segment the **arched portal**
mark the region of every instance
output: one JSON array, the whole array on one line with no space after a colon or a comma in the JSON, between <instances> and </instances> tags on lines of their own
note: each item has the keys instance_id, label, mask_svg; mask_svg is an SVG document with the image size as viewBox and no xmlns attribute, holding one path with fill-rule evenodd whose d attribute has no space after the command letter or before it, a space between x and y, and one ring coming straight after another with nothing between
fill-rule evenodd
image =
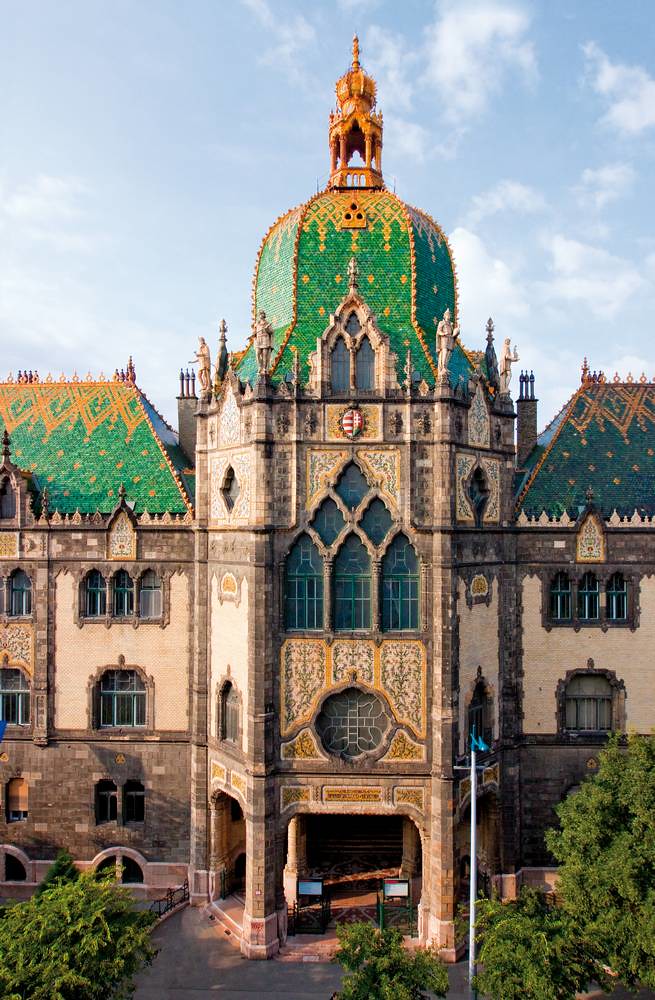
<instances>
[{"instance_id":1,"label":"arched portal","mask_svg":"<svg viewBox=\"0 0 655 1000\"><path fill-rule=\"evenodd\" d=\"M246 828L244 814L240 803L237 799L222 791L217 791L212 797L210 805L210 899L224 898L231 894L243 895L245 891L246 869Z\"/></svg>"}]
</instances>

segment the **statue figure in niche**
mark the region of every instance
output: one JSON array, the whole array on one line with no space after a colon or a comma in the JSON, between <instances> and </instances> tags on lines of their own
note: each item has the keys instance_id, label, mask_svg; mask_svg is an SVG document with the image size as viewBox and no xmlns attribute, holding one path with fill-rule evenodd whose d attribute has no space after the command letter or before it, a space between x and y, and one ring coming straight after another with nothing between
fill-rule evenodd
<instances>
[{"instance_id":1,"label":"statue figure in niche","mask_svg":"<svg viewBox=\"0 0 655 1000\"><path fill-rule=\"evenodd\" d=\"M211 391L211 369L210 350L202 335L199 339L199 345L195 356L190 363L198 363L199 368L198 375L200 385L203 395L209 395Z\"/></svg>"},{"instance_id":2,"label":"statue figure in niche","mask_svg":"<svg viewBox=\"0 0 655 1000\"><path fill-rule=\"evenodd\" d=\"M256 356L259 376L265 374L268 370L273 347L273 327L267 319L265 310L260 310L258 316L255 326L255 331L256 337L255 342Z\"/></svg>"},{"instance_id":3,"label":"statue figure in niche","mask_svg":"<svg viewBox=\"0 0 655 1000\"><path fill-rule=\"evenodd\" d=\"M518 362L519 358L516 345L512 353L510 338L505 338L500 361L500 392L502 395L509 394L511 379L511 374L512 364Z\"/></svg>"},{"instance_id":4,"label":"statue figure in niche","mask_svg":"<svg viewBox=\"0 0 655 1000\"><path fill-rule=\"evenodd\" d=\"M446 308L442 319L438 324L436 337L438 357L438 377L440 382L447 382L448 378L448 366L451 354L454 348L456 338L459 334L459 325L453 327L450 310Z\"/></svg>"}]
</instances>

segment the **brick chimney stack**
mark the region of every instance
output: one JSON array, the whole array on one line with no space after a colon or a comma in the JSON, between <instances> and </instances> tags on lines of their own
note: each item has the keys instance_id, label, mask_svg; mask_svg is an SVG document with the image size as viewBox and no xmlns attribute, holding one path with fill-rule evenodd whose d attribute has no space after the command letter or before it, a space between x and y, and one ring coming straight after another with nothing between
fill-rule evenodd
<instances>
[{"instance_id":1,"label":"brick chimney stack","mask_svg":"<svg viewBox=\"0 0 655 1000\"><path fill-rule=\"evenodd\" d=\"M180 369L179 378L179 394L177 398L178 408L178 422L179 442L180 446L192 464L195 465L196 436L196 419L195 415L198 404L195 385L195 372L190 372L187 368L186 372Z\"/></svg>"},{"instance_id":2,"label":"brick chimney stack","mask_svg":"<svg viewBox=\"0 0 655 1000\"><path fill-rule=\"evenodd\" d=\"M525 461L537 442L537 405L538 401L534 394L534 388L535 380L533 371L529 373L521 371L519 382L519 396L516 402L517 410L517 465L519 469L524 467Z\"/></svg>"}]
</instances>

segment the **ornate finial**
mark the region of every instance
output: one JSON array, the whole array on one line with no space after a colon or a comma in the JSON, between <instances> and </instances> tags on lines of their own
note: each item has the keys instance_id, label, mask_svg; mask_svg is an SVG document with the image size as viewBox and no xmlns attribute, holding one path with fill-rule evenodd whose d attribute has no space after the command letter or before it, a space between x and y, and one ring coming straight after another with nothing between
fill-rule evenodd
<instances>
[{"instance_id":1,"label":"ornate finial","mask_svg":"<svg viewBox=\"0 0 655 1000\"><path fill-rule=\"evenodd\" d=\"M126 376L128 381L135 383L136 381L136 373L135 368L132 357L133 356L129 356L126 372Z\"/></svg>"},{"instance_id":2,"label":"ornate finial","mask_svg":"<svg viewBox=\"0 0 655 1000\"><path fill-rule=\"evenodd\" d=\"M487 343L492 343L494 339L493 335L494 331L494 325L493 321L490 316L486 325L487 338Z\"/></svg>"},{"instance_id":3,"label":"ornate finial","mask_svg":"<svg viewBox=\"0 0 655 1000\"><path fill-rule=\"evenodd\" d=\"M299 352L297 347L293 347L293 366L292 370L293 376L293 382L296 387L299 387L300 383L300 361Z\"/></svg>"},{"instance_id":4,"label":"ornate finial","mask_svg":"<svg viewBox=\"0 0 655 1000\"><path fill-rule=\"evenodd\" d=\"M587 357L584 357L583 359L581 375L581 384L586 383L590 378L590 369L589 369Z\"/></svg>"},{"instance_id":5,"label":"ornate finial","mask_svg":"<svg viewBox=\"0 0 655 1000\"><path fill-rule=\"evenodd\" d=\"M358 265L355 257L353 255L350 259L347 270L349 281L349 292L356 292L358 288Z\"/></svg>"},{"instance_id":6,"label":"ornate finial","mask_svg":"<svg viewBox=\"0 0 655 1000\"><path fill-rule=\"evenodd\" d=\"M226 344L227 325L225 319L221 319L219 326L219 347L215 373L215 380L218 385L222 382L227 371L229 359Z\"/></svg>"},{"instance_id":7,"label":"ornate finial","mask_svg":"<svg viewBox=\"0 0 655 1000\"><path fill-rule=\"evenodd\" d=\"M359 40L357 34L353 35L352 50L352 66L353 70L359 70L360 66L359 59Z\"/></svg>"},{"instance_id":8,"label":"ornate finial","mask_svg":"<svg viewBox=\"0 0 655 1000\"><path fill-rule=\"evenodd\" d=\"M7 463L10 458L11 453L10 446L10 440L6 426L3 433L2 442L2 449L3 463Z\"/></svg>"},{"instance_id":9,"label":"ornate finial","mask_svg":"<svg viewBox=\"0 0 655 1000\"><path fill-rule=\"evenodd\" d=\"M127 494L126 495L126 490L123 482L121 482L121 483L118 490L118 494L120 502L123 502Z\"/></svg>"}]
</instances>

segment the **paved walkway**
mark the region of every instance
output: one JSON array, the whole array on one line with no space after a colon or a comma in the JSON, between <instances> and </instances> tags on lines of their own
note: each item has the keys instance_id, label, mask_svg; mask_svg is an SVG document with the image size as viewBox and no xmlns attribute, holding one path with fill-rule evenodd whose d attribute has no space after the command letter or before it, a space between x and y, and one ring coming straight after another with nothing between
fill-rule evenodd
<instances>
[{"instance_id":1,"label":"paved walkway","mask_svg":"<svg viewBox=\"0 0 655 1000\"><path fill-rule=\"evenodd\" d=\"M252 962L245 960L222 928L201 909L188 907L164 922L154 933L153 938L160 952L153 965L138 977L135 1000L252 1000L259 998L270 1000L328 1000L340 984L341 976L338 965L321 962ZM466 978L466 962L449 967L450 987L447 1000L469 1000ZM611 995L612 1000L630 1000L634 995L619 989ZM655 1000L655 993L645 991L638 994L639 1000ZM595 993L592 1000L600 1000L603 994Z\"/></svg>"}]
</instances>

